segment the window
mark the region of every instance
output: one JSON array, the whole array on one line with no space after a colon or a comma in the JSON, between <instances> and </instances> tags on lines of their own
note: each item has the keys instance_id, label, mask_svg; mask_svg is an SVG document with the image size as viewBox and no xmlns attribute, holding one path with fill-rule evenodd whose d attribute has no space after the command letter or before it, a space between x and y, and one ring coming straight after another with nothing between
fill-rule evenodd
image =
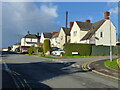
<instances>
[{"instance_id":1,"label":"window","mask_svg":"<svg viewBox=\"0 0 120 90\"><path fill-rule=\"evenodd\" d=\"M102 39L103 35L103 32L100 32L100 36Z\"/></svg>"},{"instance_id":2,"label":"window","mask_svg":"<svg viewBox=\"0 0 120 90\"><path fill-rule=\"evenodd\" d=\"M63 36L61 36L60 39L61 41L63 38Z\"/></svg>"},{"instance_id":3,"label":"window","mask_svg":"<svg viewBox=\"0 0 120 90\"><path fill-rule=\"evenodd\" d=\"M32 38L31 37L30 42L32 42Z\"/></svg>"},{"instance_id":4,"label":"window","mask_svg":"<svg viewBox=\"0 0 120 90\"><path fill-rule=\"evenodd\" d=\"M77 36L77 31L74 31L74 36Z\"/></svg>"}]
</instances>

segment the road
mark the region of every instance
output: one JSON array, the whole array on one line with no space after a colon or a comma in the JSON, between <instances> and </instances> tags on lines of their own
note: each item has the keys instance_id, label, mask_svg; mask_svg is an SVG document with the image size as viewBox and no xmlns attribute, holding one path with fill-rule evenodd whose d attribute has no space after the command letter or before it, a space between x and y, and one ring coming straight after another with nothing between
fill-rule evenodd
<instances>
[{"instance_id":1,"label":"road","mask_svg":"<svg viewBox=\"0 0 120 90\"><path fill-rule=\"evenodd\" d=\"M118 88L118 81L113 79L108 78L94 73L90 71L91 72L84 72L81 67L82 64L87 61L92 60L105 58L109 58L107 57L98 57L84 58L66 59L55 60L51 59L45 59L38 57L28 56L20 54L11 53L7 53L5 55L7 56L2 58L3 62L2 67L3 74L2 79L2 87L5 88L33 88L31 89L40 88L50 88L48 89L56 88ZM78 68L72 67L75 65L79 65L79 67ZM66 60L67 62L67 63L65 62ZM109 89L105 89L107 90Z\"/></svg>"}]
</instances>

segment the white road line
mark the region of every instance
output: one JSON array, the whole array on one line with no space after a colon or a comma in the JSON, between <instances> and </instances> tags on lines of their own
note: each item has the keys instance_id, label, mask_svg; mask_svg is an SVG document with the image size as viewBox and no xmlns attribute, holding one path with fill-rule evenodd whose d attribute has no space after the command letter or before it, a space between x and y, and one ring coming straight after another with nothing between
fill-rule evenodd
<instances>
[{"instance_id":1,"label":"white road line","mask_svg":"<svg viewBox=\"0 0 120 90\"><path fill-rule=\"evenodd\" d=\"M17 82L13 76L14 75L11 75L11 71L7 64L6 65L5 61L3 61L4 67L5 65L5 69L9 74L10 72L10 74L15 84L18 89L20 88Z\"/></svg>"}]
</instances>

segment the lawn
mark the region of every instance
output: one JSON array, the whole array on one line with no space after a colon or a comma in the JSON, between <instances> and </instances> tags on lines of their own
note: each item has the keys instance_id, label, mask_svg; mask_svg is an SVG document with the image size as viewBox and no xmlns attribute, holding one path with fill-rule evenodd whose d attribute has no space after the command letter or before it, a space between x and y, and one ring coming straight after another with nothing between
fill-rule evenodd
<instances>
[{"instance_id":1,"label":"lawn","mask_svg":"<svg viewBox=\"0 0 120 90\"><path fill-rule=\"evenodd\" d=\"M112 61L108 60L104 62L104 65L111 68L118 68L117 59L113 59Z\"/></svg>"},{"instance_id":2,"label":"lawn","mask_svg":"<svg viewBox=\"0 0 120 90\"><path fill-rule=\"evenodd\" d=\"M51 59L60 59L60 57L56 57L48 56L39 56L41 57Z\"/></svg>"},{"instance_id":3,"label":"lawn","mask_svg":"<svg viewBox=\"0 0 120 90\"><path fill-rule=\"evenodd\" d=\"M35 55L39 55L37 54L24 54L26 55L30 55L28 56Z\"/></svg>"}]
</instances>

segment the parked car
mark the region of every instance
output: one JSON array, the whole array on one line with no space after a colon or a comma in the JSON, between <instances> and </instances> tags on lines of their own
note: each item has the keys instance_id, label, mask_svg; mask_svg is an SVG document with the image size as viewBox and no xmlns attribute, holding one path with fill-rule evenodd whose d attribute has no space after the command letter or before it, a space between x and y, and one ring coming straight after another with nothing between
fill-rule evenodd
<instances>
[{"instance_id":1,"label":"parked car","mask_svg":"<svg viewBox=\"0 0 120 90\"><path fill-rule=\"evenodd\" d=\"M28 51L28 49L26 48L22 48L21 51L21 53L27 53Z\"/></svg>"},{"instance_id":2,"label":"parked car","mask_svg":"<svg viewBox=\"0 0 120 90\"><path fill-rule=\"evenodd\" d=\"M52 55L56 55L60 56L62 54L60 53L65 53L65 51L61 49L57 49L59 50L52 51Z\"/></svg>"}]
</instances>

